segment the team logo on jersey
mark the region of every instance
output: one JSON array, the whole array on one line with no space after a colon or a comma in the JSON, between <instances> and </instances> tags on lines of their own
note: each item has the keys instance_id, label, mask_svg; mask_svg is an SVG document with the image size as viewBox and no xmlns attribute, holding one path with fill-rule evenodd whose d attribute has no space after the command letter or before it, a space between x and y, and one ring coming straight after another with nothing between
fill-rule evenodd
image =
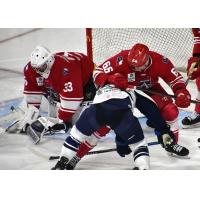
<instances>
[{"instance_id":1,"label":"team logo on jersey","mask_svg":"<svg viewBox=\"0 0 200 200\"><path fill-rule=\"evenodd\" d=\"M63 75L66 76L69 72L70 71L66 68L64 68L63 71Z\"/></svg>"},{"instance_id":2,"label":"team logo on jersey","mask_svg":"<svg viewBox=\"0 0 200 200\"><path fill-rule=\"evenodd\" d=\"M42 77L37 77L36 80L38 86L43 86L44 84L44 78Z\"/></svg>"},{"instance_id":3,"label":"team logo on jersey","mask_svg":"<svg viewBox=\"0 0 200 200\"><path fill-rule=\"evenodd\" d=\"M152 87L151 80L141 80L139 83L138 89L139 88L148 89Z\"/></svg>"},{"instance_id":4,"label":"team logo on jersey","mask_svg":"<svg viewBox=\"0 0 200 200\"><path fill-rule=\"evenodd\" d=\"M135 80L135 73L132 73L128 74L128 82L134 82Z\"/></svg>"},{"instance_id":5,"label":"team logo on jersey","mask_svg":"<svg viewBox=\"0 0 200 200\"><path fill-rule=\"evenodd\" d=\"M121 56L119 57L117 57L117 62L119 66L122 65L123 61L123 57Z\"/></svg>"}]
</instances>

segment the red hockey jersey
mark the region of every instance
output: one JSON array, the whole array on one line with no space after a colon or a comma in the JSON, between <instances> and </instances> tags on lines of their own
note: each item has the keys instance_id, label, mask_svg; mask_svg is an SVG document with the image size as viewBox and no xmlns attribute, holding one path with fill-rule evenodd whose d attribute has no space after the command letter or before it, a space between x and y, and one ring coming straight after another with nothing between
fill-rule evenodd
<instances>
[{"instance_id":1,"label":"red hockey jersey","mask_svg":"<svg viewBox=\"0 0 200 200\"><path fill-rule=\"evenodd\" d=\"M33 70L31 66L30 61L24 69L25 82L24 89L24 93L26 97L27 103L39 107L40 105L42 96L50 90L54 92L55 97L60 100L60 107L58 113L59 118L66 122L69 121L78 108L83 99L83 88L87 83L92 75L94 68L94 63L85 55L81 53L73 52L62 52L54 54L55 61L51 69L49 77L45 79L40 75Z\"/></svg>"},{"instance_id":2,"label":"red hockey jersey","mask_svg":"<svg viewBox=\"0 0 200 200\"><path fill-rule=\"evenodd\" d=\"M146 89L153 88L159 90L160 90L161 86L158 82L159 78L161 78L170 86L174 93L179 89L184 88L186 87L183 78L180 73L176 71L173 65L170 61L170 60L163 56L155 52L151 51L149 53L151 58L150 61L149 66L145 70L141 72L135 71L129 67L127 60L127 58L129 50L125 50L107 60L102 64L95 69L93 75L94 81L96 85L101 86L105 84L107 80L107 76L112 74L119 73L127 77L127 80L131 86L132 85L142 88Z\"/></svg>"}]
</instances>

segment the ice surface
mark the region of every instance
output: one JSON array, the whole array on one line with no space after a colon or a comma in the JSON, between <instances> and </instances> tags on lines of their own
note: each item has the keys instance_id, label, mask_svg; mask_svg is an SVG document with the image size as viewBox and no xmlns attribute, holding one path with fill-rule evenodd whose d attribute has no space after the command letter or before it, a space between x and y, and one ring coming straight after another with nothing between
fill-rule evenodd
<instances>
[{"instance_id":1,"label":"ice surface","mask_svg":"<svg viewBox=\"0 0 200 200\"><path fill-rule=\"evenodd\" d=\"M0 169L12 169L47 170L54 166L56 161L49 161L48 158L52 155L59 155L64 139L67 135L59 135L52 137L44 137L39 145L34 145L33 143L27 135L17 134L0 134ZM184 145L190 149L190 159L187 160L168 157L163 149L158 145L150 146L151 163L151 167L153 170L160 169L200 169L200 150L198 146L197 139L199 136L200 127L195 129L187 130L180 129L180 144ZM116 152L109 153L86 156L79 164L76 169L82 170L89 169L131 169L133 165L132 155L125 158L120 158ZM23 84L23 76L20 74L12 73L4 70L0 70L0 110L1 113L0 118L3 114L3 109L7 105L8 110L8 100L13 99L13 103L18 102L19 98L22 98ZM19 41L11 41L6 44L0 44L1 59L6 62L1 62L1 65L16 67L20 70L22 66L19 66L17 61L7 62L5 60L12 60L12 57L17 58L25 58L21 64L26 65L25 61L36 43L36 37L26 36L24 42L19 52ZM65 50L68 50L71 45L71 50L85 51L83 45L83 41L78 47L75 38L80 36L83 38L84 30L70 30L75 32L72 38L74 42L63 44L59 39L59 43L55 45L55 42L49 44L50 48L57 51L60 45L62 51L66 45ZM111 148L115 147L114 140L114 134L110 133L105 139L101 140L95 150ZM155 137L153 135L153 130L145 126L145 121L142 121L145 133L149 141L155 141ZM188 87L192 95L192 98L195 99L195 87L194 82L191 81ZM41 42L47 32L45 29L39 37ZM194 104L185 110L190 112L194 109ZM188 113L181 111L180 119ZM55 32L54 32L47 37L54 37ZM48 46L48 39L44 39L45 43ZM73 35L71 33L66 37L70 41L69 35ZM60 33L60 37L64 37L63 34ZM9 49L12 54L8 55Z\"/></svg>"}]
</instances>

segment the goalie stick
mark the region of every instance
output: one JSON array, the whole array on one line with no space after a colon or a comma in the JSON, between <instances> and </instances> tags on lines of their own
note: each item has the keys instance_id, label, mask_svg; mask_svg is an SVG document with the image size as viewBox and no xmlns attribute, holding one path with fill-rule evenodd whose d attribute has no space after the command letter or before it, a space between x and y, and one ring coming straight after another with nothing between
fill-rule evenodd
<instances>
[{"instance_id":1,"label":"goalie stick","mask_svg":"<svg viewBox=\"0 0 200 200\"><path fill-rule=\"evenodd\" d=\"M116 148L112 148L110 149L98 150L89 152L85 155L90 155L99 154L111 152L118 150ZM60 156L51 156L50 155L49 160L55 160L60 158ZM159 142L150 142L149 141L148 146L151 146L159 144Z\"/></svg>"}]
</instances>

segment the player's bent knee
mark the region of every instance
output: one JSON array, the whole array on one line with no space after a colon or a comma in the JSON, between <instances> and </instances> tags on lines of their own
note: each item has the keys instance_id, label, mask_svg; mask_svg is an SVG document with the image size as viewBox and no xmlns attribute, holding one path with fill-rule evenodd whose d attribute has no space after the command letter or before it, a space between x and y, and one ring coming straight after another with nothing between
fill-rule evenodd
<instances>
[{"instance_id":1,"label":"player's bent knee","mask_svg":"<svg viewBox=\"0 0 200 200\"><path fill-rule=\"evenodd\" d=\"M177 106L175 104L171 103L167 104L161 111L161 113L163 117L166 121L171 121L175 120L178 116L179 112Z\"/></svg>"}]
</instances>

